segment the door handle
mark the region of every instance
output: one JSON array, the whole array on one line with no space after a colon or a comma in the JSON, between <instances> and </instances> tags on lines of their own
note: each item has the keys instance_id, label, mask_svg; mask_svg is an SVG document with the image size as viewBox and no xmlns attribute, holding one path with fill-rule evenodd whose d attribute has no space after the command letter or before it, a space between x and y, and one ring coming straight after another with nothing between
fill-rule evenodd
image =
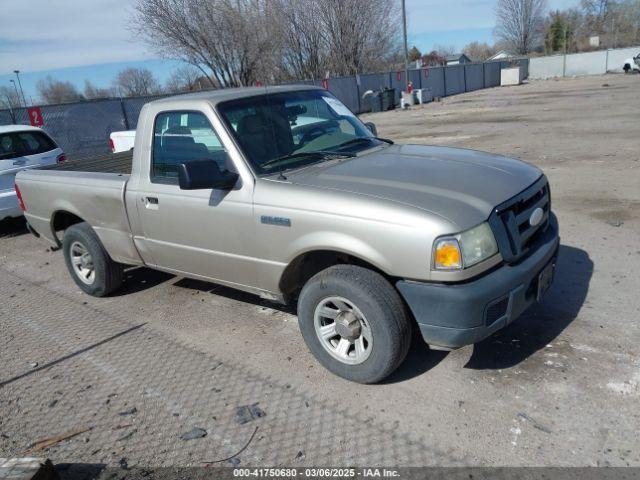
<instances>
[{"instance_id":1,"label":"door handle","mask_svg":"<svg viewBox=\"0 0 640 480\"><path fill-rule=\"evenodd\" d=\"M18 160L13 162L13 165L24 165L26 164L26 160Z\"/></svg>"},{"instance_id":2,"label":"door handle","mask_svg":"<svg viewBox=\"0 0 640 480\"><path fill-rule=\"evenodd\" d=\"M159 202L157 197L154 197L146 196L141 198L142 202L143 202L146 209L157 210L158 208L158 204Z\"/></svg>"}]
</instances>

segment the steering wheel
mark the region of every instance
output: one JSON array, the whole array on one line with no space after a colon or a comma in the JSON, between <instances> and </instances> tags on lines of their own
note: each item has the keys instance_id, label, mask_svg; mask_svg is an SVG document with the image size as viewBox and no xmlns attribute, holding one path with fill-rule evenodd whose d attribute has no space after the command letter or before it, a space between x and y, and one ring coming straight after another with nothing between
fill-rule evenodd
<instances>
[{"instance_id":1,"label":"steering wheel","mask_svg":"<svg viewBox=\"0 0 640 480\"><path fill-rule=\"evenodd\" d=\"M337 122L329 120L316 125L310 125L308 129L303 133L300 139L300 146L304 145L325 134L337 126Z\"/></svg>"}]
</instances>

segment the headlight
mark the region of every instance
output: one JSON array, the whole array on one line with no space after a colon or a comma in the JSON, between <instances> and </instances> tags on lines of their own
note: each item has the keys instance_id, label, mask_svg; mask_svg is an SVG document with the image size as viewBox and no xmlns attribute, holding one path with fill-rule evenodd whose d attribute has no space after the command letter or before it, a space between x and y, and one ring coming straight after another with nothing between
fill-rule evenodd
<instances>
[{"instance_id":1,"label":"headlight","mask_svg":"<svg viewBox=\"0 0 640 480\"><path fill-rule=\"evenodd\" d=\"M471 229L454 236L441 237L435 240L433 256L434 260L433 265L436 270L458 270L470 267L498 253L498 248L492 231L489 225L485 222Z\"/></svg>"}]
</instances>

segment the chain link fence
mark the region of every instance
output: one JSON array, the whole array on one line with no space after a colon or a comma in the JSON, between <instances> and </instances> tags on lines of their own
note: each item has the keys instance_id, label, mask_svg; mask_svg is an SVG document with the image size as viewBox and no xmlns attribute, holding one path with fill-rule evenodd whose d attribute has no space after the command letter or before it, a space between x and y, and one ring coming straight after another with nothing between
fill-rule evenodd
<instances>
[{"instance_id":1,"label":"chain link fence","mask_svg":"<svg viewBox=\"0 0 640 480\"><path fill-rule=\"evenodd\" d=\"M39 107L42 114L43 128L49 133L71 158L80 158L109 152L109 136L111 132L122 130L131 130L136 128L139 114L144 104L164 96L142 97L98 100L56 105L46 105ZM443 97L500 85L500 70L515 64L524 69L524 78L528 77L529 59L517 60L499 61L409 70L409 77L414 89L430 89L433 97ZM400 93L406 84L406 76L404 71L331 78L325 81L318 79L290 82L292 84L303 84L324 86L356 114L369 112L369 104L363 100L364 93L371 90L395 89L396 106L400 103ZM21 108L10 110L0 110L0 125L19 124L30 124L27 109Z\"/></svg>"}]
</instances>

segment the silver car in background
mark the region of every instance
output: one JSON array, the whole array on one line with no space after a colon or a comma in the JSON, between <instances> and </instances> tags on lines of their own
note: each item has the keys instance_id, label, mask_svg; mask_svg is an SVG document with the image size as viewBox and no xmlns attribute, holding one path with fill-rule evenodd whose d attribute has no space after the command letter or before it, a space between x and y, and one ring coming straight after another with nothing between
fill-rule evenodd
<instances>
[{"instance_id":1,"label":"silver car in background","mask_svg":"<svg viewBox=\"0 0 640 480\"><path fill-rule=\"evenodd\" d=\"M62 149L40 128L23 125L10 125L8 126L0 126L0 221L8 218L22 216L19 199L14 188L15 176L18 171L64 162L66 158Z\"/></svg>"}]
</instances>

